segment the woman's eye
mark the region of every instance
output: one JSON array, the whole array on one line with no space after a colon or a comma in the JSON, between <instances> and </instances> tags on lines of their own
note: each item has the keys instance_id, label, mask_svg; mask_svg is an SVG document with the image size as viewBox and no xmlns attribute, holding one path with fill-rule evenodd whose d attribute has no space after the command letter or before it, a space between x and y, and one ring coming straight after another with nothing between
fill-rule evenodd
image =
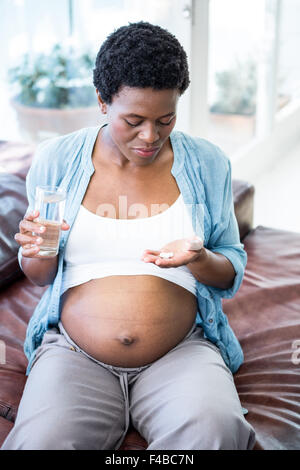
<instances>
[{"instance_id":1,"label":"woman's eye","mask_svg":"<svg viewBox=\"0 0 300 470\"><path fill-rule=\"evenodd\" d=\"M141 124L141 122L137 123L132 123L128 121L125 119L125 121L128 125L132 127L136 127Z\"/></svg>"},{"instance_id":2,"label":"woman's eye","mask_svg":"<svg viewBox=\"0 0 300 470\"><path fill-rule=\"evenodd\" d=\"M174 118L173 116L172 119L167 122L168 123L163 122L159 122L160 125L166 126L170 125Z\"/></svg>"},{"instance_id":3,"label":"woman's eye","mask_svg":"<svg viewBox=\"0 0 300 470\"><path fill-rule=\"evenodd\" d=\"M174 115L168 122L166 122L158 121L158 124L163 126L167 126L170 125L175 117ZM133 123L129 121L126 119L124 119L127 124L132 127L136 127L142 124L143 121L141 121L137 123Z\"/></svg>"}]
</instances>

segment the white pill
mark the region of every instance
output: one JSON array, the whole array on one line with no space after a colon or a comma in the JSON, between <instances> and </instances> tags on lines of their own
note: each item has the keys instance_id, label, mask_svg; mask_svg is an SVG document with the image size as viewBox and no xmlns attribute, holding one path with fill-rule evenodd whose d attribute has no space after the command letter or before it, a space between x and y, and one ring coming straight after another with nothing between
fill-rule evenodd
<instances>
[{"instance_id":1,"label":"white pill","mask_svg":"<svg viewBox=\"0 0 300 470\"><path fill-rule=\"evenodd\" d=\"M174 253L172 252L161 252L159 255L161 258L168 259L173 257L174 255Z\"/></svg>"}]
</instances>

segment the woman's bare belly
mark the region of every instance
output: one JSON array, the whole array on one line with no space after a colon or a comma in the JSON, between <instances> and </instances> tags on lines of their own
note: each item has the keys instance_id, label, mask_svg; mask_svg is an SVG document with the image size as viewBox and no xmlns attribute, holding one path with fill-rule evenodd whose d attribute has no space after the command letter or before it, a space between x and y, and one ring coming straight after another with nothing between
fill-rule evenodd
<instances>
[{"instance_id":1,"label":"woman's bare belly","mask_svg":"<svg viewBox=\"0 0 300 470\"><path fill-rule=\"evenodd\" d=\"M138 367L154 361L165 354L182 340L191 328L195 320L197 309L197 299L193 294L180 286L156 276L145 275L135 276L113 276L92 280L69 289L63 295L61 301L61 320L64 327L71 338L81 349L101 362L121 367Z\"/></svg>"}]
</instances>

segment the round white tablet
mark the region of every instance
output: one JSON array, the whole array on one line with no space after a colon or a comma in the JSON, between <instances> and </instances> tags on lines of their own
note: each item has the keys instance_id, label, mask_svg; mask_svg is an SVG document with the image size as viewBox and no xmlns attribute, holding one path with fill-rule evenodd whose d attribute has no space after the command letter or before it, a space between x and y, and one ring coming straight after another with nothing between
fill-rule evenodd
<instances>
[{"instance_id":1,"label":"round white tablet","mask_svg":"<svg viewBox=\"0 0 300 470\"><path fill-rule=\"evenodd\" d=\"M161 252L159 255L161 258L168 259L173 257L174 255L174 253L172 252Z\"/></svg>"}]
</instances>

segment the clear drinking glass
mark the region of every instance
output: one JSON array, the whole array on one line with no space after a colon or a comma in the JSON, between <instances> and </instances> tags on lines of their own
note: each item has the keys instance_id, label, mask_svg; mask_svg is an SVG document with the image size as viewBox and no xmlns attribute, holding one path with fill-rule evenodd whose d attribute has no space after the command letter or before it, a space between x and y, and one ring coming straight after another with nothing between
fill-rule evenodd
<instances>
[{"instance_id":1,"label":"clear drinking glass","mask_svg":"<svg viewBox=\"0 0 300 470\"><path fill-rule=\"evenodd\" d=\"M41 256L53 257L57 255L59 247L59 243L61 230L61 226L64 217L66 194L66 190L57 186L37 186L35 196L35 205L34 209L39 211L39 216L33 221L41 223L46 227L45 233L33 233L34 236L39 236L43 238L43 243L39 245L40 249L39 254Z\"/></svg>"}]
</instances>

